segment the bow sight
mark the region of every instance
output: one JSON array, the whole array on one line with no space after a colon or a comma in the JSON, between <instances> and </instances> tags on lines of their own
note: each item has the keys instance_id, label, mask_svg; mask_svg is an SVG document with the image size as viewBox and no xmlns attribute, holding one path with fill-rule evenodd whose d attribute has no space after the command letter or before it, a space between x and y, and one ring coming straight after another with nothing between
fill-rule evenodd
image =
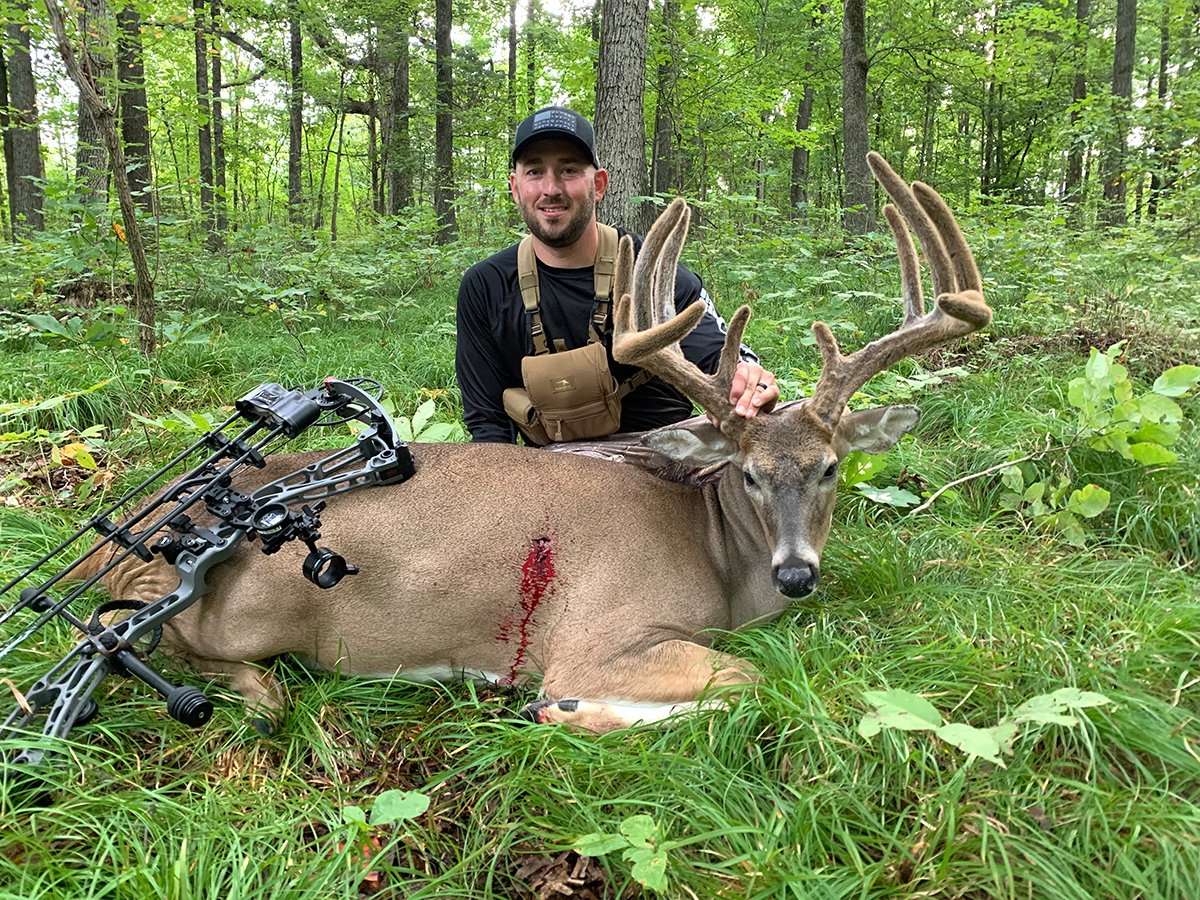
<instances>
[{"instance_id":1,"label":"bow sight","mask_svg":"<svg viewBox=\"0 0 1200 900\"><path fill-rule=\"evenodd\" d=\"M93 530L102 538L76 559L37 584L20 590L16 603L0 614L0 626L24 611L35 618L0 648L0 661L54 618L64 620L84 635L74 648L23 694L13 687L16 704L0 725L0 739L23 738L12 761L36 765L49 745L32 739L38 732L47 739L60 739L95 715L98 708L91 696L106 675L113 673L139 678L166 699L170 716L195 728L210 719L213 705L198 689L170 684L144 661L160 641L163 624L201 598L209 568L229 557L242 540L258 540L264 553L271 554L297 539L309 549L301 569L304 576L321 588L331 588L359 570L332 549L318 545L325 498L362 487L405 482L414 472L412 457L380 402L383 388L371 379L329 380L306 392L265 383L236 402L234 413L141 483L92 517L72 535L0 589L0 598L44 569L59 554ZM236 475L247 467L265 468L267 454L311 427L337 426L355 419L365 425L354 443L246 494L232 486ZM169 593L150 603L117 599L99 605L86 623L69 610L70 604L133 554L149 563L157 554L178 572L179 584ZM116 525L111 518L164 481L174 469L200 456L204 457L148 503ZM103 617L118 610L133 610L125 619L106 625ZM206 514L216 520L201 524L193 517ZM374 397L360 385L376 388ZM66 580L80 582L64 590Z\"/></svg>"}]
</instances>

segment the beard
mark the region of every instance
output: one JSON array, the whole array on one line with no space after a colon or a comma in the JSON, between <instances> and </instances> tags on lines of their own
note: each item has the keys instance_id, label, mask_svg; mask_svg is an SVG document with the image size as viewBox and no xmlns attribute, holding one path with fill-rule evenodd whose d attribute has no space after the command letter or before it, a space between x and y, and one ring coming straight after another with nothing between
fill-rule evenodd
<instances>
[{"instance_id":1,"label":"beard","mask_svg":"<svg viewBox=\"0 0 1200 900\"><path fill-rule=\"evenodd\" d=\"M547 246L557 248L569 246L579 240L588 226L595 210L595 190L593 185L589 190L586 198L574 204L574 211L563 221L552 226L552 230L545 228L539 220L535 203L521 205L522 217L531 234Z\"/></svg>"}]
</instances>

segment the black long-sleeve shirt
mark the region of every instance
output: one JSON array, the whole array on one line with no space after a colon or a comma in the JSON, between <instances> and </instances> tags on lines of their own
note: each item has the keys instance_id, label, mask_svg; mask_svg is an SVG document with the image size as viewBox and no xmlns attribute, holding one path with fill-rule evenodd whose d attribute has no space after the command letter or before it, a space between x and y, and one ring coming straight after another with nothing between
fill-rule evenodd
<instances>
[{"instance_id":1,"label":"black long-sleeve shirt","mask_svg":"<svg viewBox=\"0 0 1200 900\"><path fill-rule=\"evenodd\" d=\"M504 410L501 397L505 388L522 387L521 358L533 353L529 319L524 308L518 282L517 244L473 266L462 276L457 303L456 373L462 396L465 423L474 441L514 443L518 433ZM568 350L585 346L595 299L592 266L564 269L537 261L541 317L549 342L562 337ZM685 357L707 373L716 371L727 328L704 290L701 278L680 265L676 274L675 304L678 311L697 301L706 303L708 312L680 345ZM679 421L691 415L692 403L670 386L655 377L623 398L621 432L642 431ZM611 371L619 383L629 378L637 369L616 363L611 356L611 332L605 335ZM758 361L752 352L743 346L743 359ZM641 249L641 238L633 234L635 253Z\"/></svg>"}]
</instances>

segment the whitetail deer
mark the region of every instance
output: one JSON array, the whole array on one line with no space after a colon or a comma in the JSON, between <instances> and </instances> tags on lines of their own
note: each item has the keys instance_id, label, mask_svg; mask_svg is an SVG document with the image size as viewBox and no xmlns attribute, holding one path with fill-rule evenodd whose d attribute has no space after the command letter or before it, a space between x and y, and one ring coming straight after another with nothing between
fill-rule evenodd
<instances>
[{"instance_id":1,"label":"whitetail deer","mask_svg":"<svg viewBox=\"0 0 1200 900\"><path fill-rule=\"evenodd\" d=\"M897 243L905 314L900 329L845 356L825 323L813 324L824 367L813 396L749 421L734 414L727 398L749 309L741 307L731 320L719 371L708 377L683 359L677 344L704 311L697 303L671 318L674 274L691 215L682 199L671 204L651 229L635 266L629 238L621 246L613 353L621 361L644 367L680 389L715 418L719 428L700 420L651 432L644 440L671 459L695 463L728 463L721 478L703 486L674 484L632 466L505 445L416 445L417 476L402 485L353 493L331 504L324 514L324 536L361 567L361 575L328 592L297 578L296 561L287 551L265 557L249 545L213 571L207 596L166 625L168 641L203 671L229 674L264 728L285 706L280 684L256 663L286 652L352 674L417 678L482 677L508 684L541 675L543 698L526 709L537 721L575 724L598 732L688 709L710 685L745 684L756 677L749 663L705 646L715 632L769 620L815 587L833 509L838 462L850 449L884 450L917 422L916 408L896 407L847 412L846 402L870 377L901 358L972 332L991 320L975 261L950 211L934 189L904 183L879 155L870 154L870 167L895 204L884 209ZM175 587L176 573L160 559L147 563L132 558L105 579L112 596L152 600ZM916 253L904 221L915 231L932 271L937 305L925 313ZM271 480L306 463L306 457L273 458L243 489Z\"/></svg>"}]
</instances>

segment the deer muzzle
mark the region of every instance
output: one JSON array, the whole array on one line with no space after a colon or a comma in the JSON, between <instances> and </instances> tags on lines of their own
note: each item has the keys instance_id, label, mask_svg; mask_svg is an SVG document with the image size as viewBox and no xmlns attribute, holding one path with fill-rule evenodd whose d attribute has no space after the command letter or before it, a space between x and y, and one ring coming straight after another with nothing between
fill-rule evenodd
<instances>
[{"instance_id":1,"label":"deer muzzle","mask_svg":"<svg viewBox=\"0 0 1200 900\"><path fill-rule=\"evenodd\" d=\"M815 588L819 579L819 570L816 566L798 558L793 558L773 567L773 578L777 591L790 598L797 599L809 595Z\"/></svg>"}]
</instances>

